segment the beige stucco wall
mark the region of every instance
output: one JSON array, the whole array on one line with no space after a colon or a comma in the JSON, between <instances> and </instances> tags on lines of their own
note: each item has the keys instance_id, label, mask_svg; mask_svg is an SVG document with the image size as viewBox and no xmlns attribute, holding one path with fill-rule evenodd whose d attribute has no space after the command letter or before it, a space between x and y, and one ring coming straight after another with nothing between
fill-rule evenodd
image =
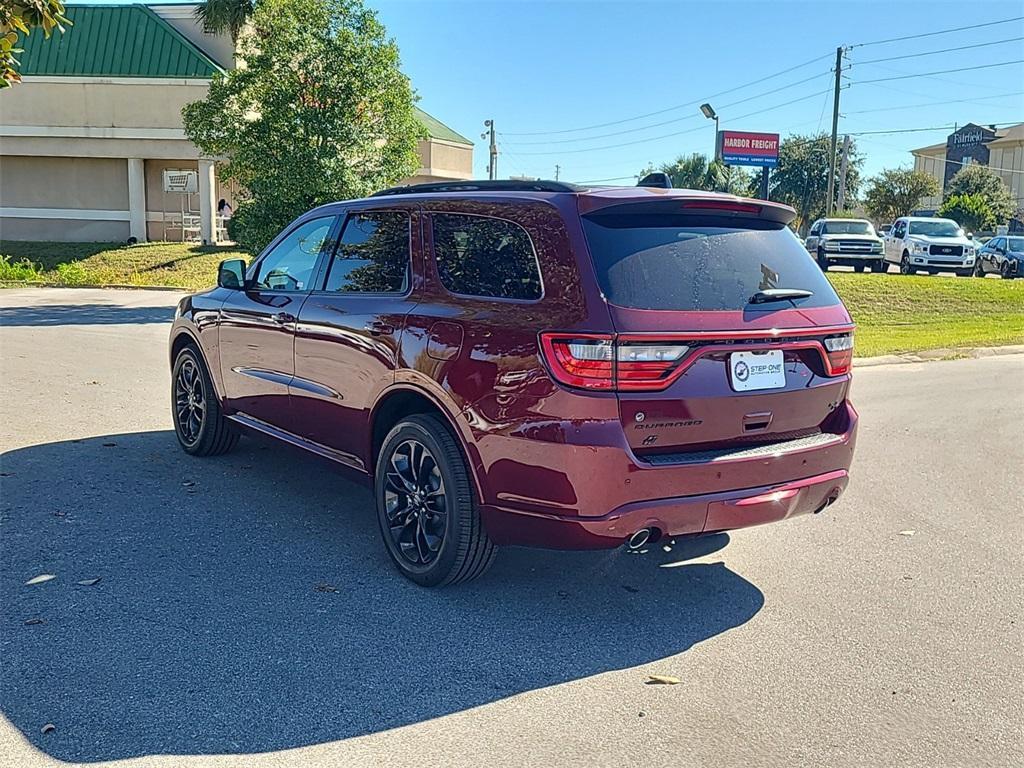
<instances>
[{"instance_id":1,"label":"beige stucco wall","mask_svg":"<svg viewBox=\"0 0 1024 768\"><path fill-rule=\"evenodd\" d=\"M77 209L128 211L128 186L126 161L109 159L4 156L0 160L0 207Z\"/></svg>"},{"instance_id":2,"label":"beige stucco wall","mask_svg":"<svg viewBox=\"0 0 1024 768\"><path fill-rule=\"evenodd\" d=\"M939 186L940 194L936 196L925 198L921 203L921 208L936 208L940 206L942 201L941 191L945 172L945 144L940 147L933 147L914 151L915 162L914 169L928 174L935 178Z\"/></svg>"},{"instance_id":3,"label":"beige stucco wall","mask_svg":"<svg viewBox=\"0 0 1024 768\"><path fill-rule=\"evenodd\" d=\"M195 17L195 11L199 4L183 4L161 5L150 5L150 9L156 13L224 69L234 67L234 47L230 36L226 34L214 35L204 32L202 26Z\"/></svg>"},{"instance_id":4,"label":"beige stucco wall","mask_svg":"<svg viewBox=\"0 0 1024 768\"><path fill-rule=\"evenodd\" d=\"M26 77L20 86L0 91L0 124L7 126L52 126L114 128L182 128L181 109L189 102L204 98L208 89L207 82L198 80L125 82L117 79L95 78L72 81L41 77Z\"/></svg>"},{"instance_id":5,"label":"beige stucco wall","mask_svg":"<svg viewBox=\"0 0 1024 768\"><path fill-rule=\"evenodd\" d=\"M125 242L129 235L129 223L125 221L101 221L70 219L33 219L13 217L3 217L0 221L0 239L13 240L63 242Z\"/></svg>"},{"instance_id":6,"label":"beige stucco wall","mask_svg":"<svg viewBox=\"0 0 1024 768\"><path fill-rule=\"evenodd\" d=\"M1018 205L1024 207L1024 142L1004 142L996 141L989 144L990 155L989 160L989 166L998 173L1004 182L1010 189L1017 201Z\"/></svg>"},{"instance_id":7,"label":"beige stucco wall","mask_svg":"<svg viewBox=\"0 0 1024 768\"><path fill-rule=\"evenodd\" d=\"M472 147L434 139L419 142L417 149L421 165L417 177L432 181L472 179L473 175L472 162Z\"/></svg>"}]
</instances>

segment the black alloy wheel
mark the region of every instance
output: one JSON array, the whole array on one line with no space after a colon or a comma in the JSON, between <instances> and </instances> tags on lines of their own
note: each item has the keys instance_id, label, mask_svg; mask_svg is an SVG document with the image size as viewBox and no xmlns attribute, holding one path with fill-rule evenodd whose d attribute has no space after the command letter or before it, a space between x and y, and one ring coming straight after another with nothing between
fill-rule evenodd
<instances>
[{"instance_id":1,"label":"black alloy wheel","mask_svg":"<svg viewBox=\"0 0 1024 768\"><path fill-rule=\"evenodd\" d=\"M384 439L377 457L374 485L378 520L385 547L393 562L404 576L423 586L439 586L469 581L483 574L493 562L496 550L483 527L476 503L476 495L458 439L441 417L433 414L414 414L397 423Z\"/></svg>"},{"instance_id":2,"label":"black alloy wheel","mask_svg":"<svg viewBox=\"0 0 1024 768\"><path fill-rule=\"evenodd\" d=\"M180 445L187 453L198 456L212 456L228 452L237 444L238 435L224 416L206 368L198 351L193 346L187 346L179 352L172 370L172 416L176 435Z\"/></svg>"},{"instance_id":3,"label":"black alloy wheel","mask_svg":"<svg viewBox=\"0 0 1024 768\"><path fill-rule=\"evenodd\" d=\"M448 503L444 481L435 458L423 443L411 438L399 444L391 453L385 476L384 502L391 540L402 557L414 566L428 566L437 558L446 533L448 520Z\"/></svg>"},{"instance_id":4,"label":"black alloy wheel","mask_svg":"<svg viewBox=\"0 0 1024 768\"><path fill-rule=\"evenodd\" d=\"M199 440L206 414L206 401L201 376L196 362L188 357L180 364L175 378L174 391L175 412L176 424L183 443L192 446Z\"/></svg>"}]
</instances>

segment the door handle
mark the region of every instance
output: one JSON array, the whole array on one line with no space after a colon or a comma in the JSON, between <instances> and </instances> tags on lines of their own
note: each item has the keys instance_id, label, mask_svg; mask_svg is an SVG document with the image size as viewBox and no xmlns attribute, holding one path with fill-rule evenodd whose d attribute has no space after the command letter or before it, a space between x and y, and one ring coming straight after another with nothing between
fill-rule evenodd
<instances>
[{"instance_id":1,"label":"door handle","mask_svg":"<svg viewBox=\"0 0 1024 768\"><path fill-rule=\"evenodd\" d=\"M390 335L394 333L395 329L392 325L377 321L366 324L365 328L371 335L376 336Z\"/></svg>"},{"instance_id":2,"label":"door handle","mask_svg":"<svg viewBox=\"0 0 1024 768\"><path fill-rule=\"evenodd\" d=\"M282 325L296 322L297 318L292 314L285 312L280 312L272 316L272 319L277 323Z\"/></svg>"}]
</instances>

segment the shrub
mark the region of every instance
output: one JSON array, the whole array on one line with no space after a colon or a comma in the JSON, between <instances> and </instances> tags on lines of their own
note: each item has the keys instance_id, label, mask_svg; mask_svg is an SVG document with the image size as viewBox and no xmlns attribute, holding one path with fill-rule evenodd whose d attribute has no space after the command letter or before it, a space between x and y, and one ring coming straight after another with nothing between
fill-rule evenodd
<instances>
[{"instance_id":1,"label":"shrub","mask_svg":"<svg viewBox=\"0 0 1024 768\"><path fill-rule=\"evenodd\" d=\"M9 256L0 254L0 281L25 281L42 280L42 274L40 268L25 257L16 262Z\"/></svg>"}]
</instances>

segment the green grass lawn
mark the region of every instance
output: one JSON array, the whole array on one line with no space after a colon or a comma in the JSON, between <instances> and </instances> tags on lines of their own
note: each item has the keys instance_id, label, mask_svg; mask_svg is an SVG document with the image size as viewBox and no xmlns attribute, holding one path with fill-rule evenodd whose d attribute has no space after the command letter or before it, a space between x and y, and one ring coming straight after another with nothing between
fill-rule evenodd
<instances>
[{"instance_id":1,"label":"green grass lawn","mask_svg":"<svg viewBox=\"0 0 1024 768\"><path fill-rule=\"evenodd\" d=\"M1024 281L943 276L903 276L896 274L879 275L831 272L827 275L857 323L855 352L858 357L935 349L1024 343Z\"/></svg>"},{"instance_id":2,"label":"green grass lawn","mask_svg":"<svg viewBox=\"0 0 1024 768\"><path fill-rule=\"evenodd\" d=\"M934 276L879 275L831 272L827 274L857 323L856 355L867 356L935 349L1024 343L1024 280L974 279ZM170 286L197 291L214 285L218 261L229 258L249 258L245 254L227 247L207 247L184 243L155 243L130 246L107 243L47 243L0 241L0 285L23 285L29 282L45 282L70 285L114 284L140 286Z\"/></svg>"},{"instance_id":3,"label":"green grass lawn","mask_svg":"<svg viewBox=\"0 0 1024 768\"><path fill-rule=\"evenodd\" d=\"M29 282L44 282L72 286L93 285L170 286L196 290L213 286L216 281L216 267L222 259L249 257L229 247L203 246L191 243L152 243L129 246L117 243L76 243L0 241L0 283L8 285Z\"/></svg>"}]
</instances>

